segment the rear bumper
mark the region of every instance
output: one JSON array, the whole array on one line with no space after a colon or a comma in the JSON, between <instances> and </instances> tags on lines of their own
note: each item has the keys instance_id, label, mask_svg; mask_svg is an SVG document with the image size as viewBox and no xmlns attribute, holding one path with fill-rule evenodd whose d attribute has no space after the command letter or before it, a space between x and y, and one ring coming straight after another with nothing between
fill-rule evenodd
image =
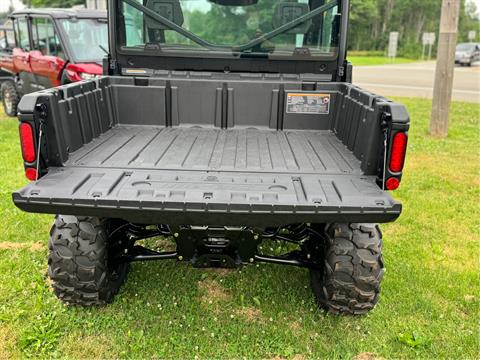
<instances>
[{"instance_id":1,"label":"rear bumper","mask_svg":"<svg viewBox=\"0 0 480 360\"><path fill-rule=\"evenodd\" d=\"M117 169L81 168L53 168L45 177L12 194L16 207L28 212L120 218L134 223L147 224L247 226L269 227L301 222L323 223L338 222L356 222L379 223L394 221L401 213L402 205L375 185L375 178L351 175L279 174L259 175L236 173L194 172L180 172L137 170L127 172Z\"/></svg>"},{"instance_id":2,"label":"rear bumper","mask_svg":"<svg viewBox=\"0 0 480 360\"><path fill-rule=\"evenodd\" d=\"M388 209L350 208L303 207L289 206L258 206L252 205L241 208L226 204L210 204L206 206L202 204L192 204L176 203L164 204L141 203L135 204L112 201L108 202L102 201L89 205L74 201L70 203L57 199L32 201L21 197L18 193L14 193L13 198L17 207L28 212L102 217L107 218L120 218L133 223L144 224L197 225L252 226L265 227L307 222L308 223L331 223L335 222L348 223L381 223L392 222L400 216L402 208L400 203Z\"/></svg>"}]
</instances>

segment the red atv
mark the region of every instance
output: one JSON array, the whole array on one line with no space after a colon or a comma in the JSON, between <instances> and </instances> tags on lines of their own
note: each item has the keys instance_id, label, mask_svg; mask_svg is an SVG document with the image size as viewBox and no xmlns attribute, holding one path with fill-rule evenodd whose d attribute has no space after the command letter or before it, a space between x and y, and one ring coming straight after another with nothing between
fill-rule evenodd
<instances>
[{"instance_id":1,"label":"red atv","mask_svg":"<svg viewBox=\"0 0 480 360\"><path fill-rule=\"evenodd\" d=\"M24 9L11 14L15 39L14 47L0 52L0 69L11 74L10 78L1 84L1 95L5 113L10 116L16 116L18 102L23 95L40 90L82 80L87 80L102 74L102 60L106 54L108 45L107 11L76 9Z\"/></svg>"}]
</instances>

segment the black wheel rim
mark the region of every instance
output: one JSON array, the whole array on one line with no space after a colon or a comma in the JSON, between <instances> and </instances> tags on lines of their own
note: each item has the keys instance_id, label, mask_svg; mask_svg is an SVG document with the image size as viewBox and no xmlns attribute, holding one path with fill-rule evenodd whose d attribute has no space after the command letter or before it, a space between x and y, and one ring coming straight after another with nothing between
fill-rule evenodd
<instances>
[{"instance_id":1,"label":"black wheel rim","mask_svg":"<svg viewBox=\"0 0 480 360\"><path fill-rule=\"evenodd\" d=\"M8 91L8 90L4 92L3 97L4 108L5 112L9 114L12 112L13 106L13 97L10 91Z\"/></svg>"}]
</instances>

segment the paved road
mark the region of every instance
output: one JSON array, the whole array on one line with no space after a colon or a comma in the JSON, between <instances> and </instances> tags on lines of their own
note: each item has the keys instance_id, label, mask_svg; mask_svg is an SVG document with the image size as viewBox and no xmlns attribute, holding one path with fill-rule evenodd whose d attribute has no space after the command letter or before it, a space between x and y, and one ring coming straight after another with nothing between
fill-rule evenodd
<instances>
[{"instance_id":1,"label":"paved road","mask_svg":"<svg viewBox=\"0 0 480 360\"><path fill-rule=\"evenodd\" d=\"M433 87L435 72L435 62L424 62L422 63L398 64L393 65L373 66L354 67L353 78L354 84L367 89L375 93L387 96L408 96L415 97L432 98L433 94ZM480 103L480 64L475 64L472 68L460 67L456 67L455 72L453 96L454 100Z\"/></svg>"}]
</instances>

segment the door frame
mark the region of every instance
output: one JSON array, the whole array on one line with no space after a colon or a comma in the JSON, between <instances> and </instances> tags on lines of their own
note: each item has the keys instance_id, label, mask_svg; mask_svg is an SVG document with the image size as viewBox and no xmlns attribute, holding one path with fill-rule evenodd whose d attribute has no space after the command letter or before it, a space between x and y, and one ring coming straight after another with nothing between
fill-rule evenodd
<instances>
[{"instance_id":1,"label":"door frame","mask_svg":"<svg viewBox=\"0 0 480 360\"><path fill-rule=\"evenodd\" d=\"M12 15L12 19L15 37L15 48L21 51L27 55L30 70L31 70L30 59L30 52L33 46L31 25L30 18L28 14L21 14L17 15ZM18 78L17 82L19 83L17 87L21 95L36 91L36 80L35 76L32 71L28 71L24 69L20 69L16 74ZM29 50L27 52L21 45L19 26L19 20L26 20L27 25L27 29Z\"/></svg>"}]
</instances>

